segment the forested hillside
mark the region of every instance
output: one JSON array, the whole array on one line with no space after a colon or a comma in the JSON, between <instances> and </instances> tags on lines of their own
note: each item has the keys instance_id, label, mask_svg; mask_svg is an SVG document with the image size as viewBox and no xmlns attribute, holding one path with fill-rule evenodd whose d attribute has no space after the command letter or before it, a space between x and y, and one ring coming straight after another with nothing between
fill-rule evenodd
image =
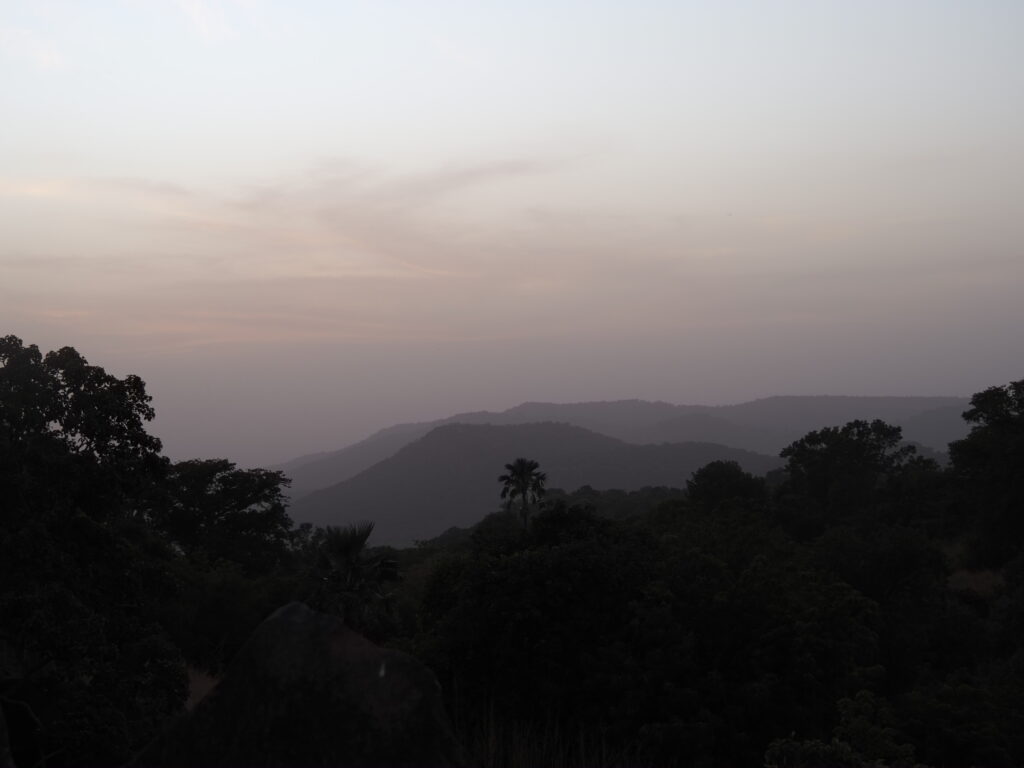
<instances>
[{"instance_id":1,"label":"forested hillside","mask_svg":"<svg viewBox=\"0 0 1024 768\"><path fill-rule=\"evenodd\" d=\"M462 449L440 452L433 471L455 485L471 482L506 491L510 507L406 549L376 547L374 526L296 527L286 506L287 479L280 471L239 469L227 460L170 462L146 427L154 412L141 379L116 378L69 347L47 354L11 335L0 340L0 702L15 766L116 766L138 754L185 705L190 667L217 676L262 618L294 598L339 617L372 640L413 653L437 674L468 766L1014 766L1024 760L1024 380L990 388L972 397L963 414L969 434L949 446L949 466L921 457L896 427L879 420L818 425L782 449L777 470L760 477L727 456L687 470L676 489L614 490L587 488L544 493L570 456L490 456L485 449L496 427L449 426L423 438L455 446L465 436L481 463L469 463ZM607 476L619 482L641 471L660 472L689 458L556 425L542 425L580 453L605 456ZM441 487L418 475L398 502L436 511Z\"/></svg>"},{"instance_id":2,"label":"forested hillside","mask_svg":"<svg viewBox=\"0 0 1024 768\"><path fill-rule=\"evenodd\" d=\"M806 432L825 424L839 424L858 419L871 421L877 418L904 427L904 438L942 452L950 442L966 435L967 427L959 415L967 405L967 399L944 397L804 397L772 397L730 406L677 405L637 400L573 403L525 403L501 412L482 411L457 414L437 421L394 425L354 444L338 450L300 457L275 467L292 478L291 496L295 501L316 490L344 482L443 425L462 424L505 426L552 422L571 425L636 444L702 442L773 455Z\"/></svg>"},{"instance_id":3,"label":"forested hillside","mask_svg":"<svg viewBox=\"0 0 1024 768\"><path fill-rule=\"evenodd\" d=\"M736 460L748 471L761 474L782 465L777 458L719 445L696 443L633 445L568 424L544 423L509 426L450 424L438 428L351 479L294 501L291 508L294 520L322 525L342 525L368 518L376 523L376 540L382 543L406 545L418 540L430 538L453 526L467 527L499 506L493 471L511 456L531 455L543 463L551 485L572 490L586 484L603 489L636 490L646 486L682 486L694 471L712 460Z\"/></svg>"}]
</instances>

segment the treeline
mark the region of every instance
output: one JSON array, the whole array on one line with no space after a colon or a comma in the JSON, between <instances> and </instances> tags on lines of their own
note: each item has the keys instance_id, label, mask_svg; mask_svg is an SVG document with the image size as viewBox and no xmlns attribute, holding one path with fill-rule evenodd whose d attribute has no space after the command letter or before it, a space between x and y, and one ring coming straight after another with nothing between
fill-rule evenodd
<instances>
[{"instance_id":1,"label":"treeline","mask_svg":"<svg viewBox=\"0 0 1024 768\"><path fill-rule=\"evenodd\" d=\"M45 354L11 335L0 339L0 688L0 702L16 766L111 766L123 764L149 742L170 717L182 711L188 695L187 666L216 675L264 616L294 598L356 620L384 597L377 584L395 575L390 562L361 555L369 530L318 530L293 525L285 509L286 478L279 472L239 469L226 460L170 462L144 425L155 416L142 381L134 376L116 379L69 347Z\"/></svg>"},{"instance_id":2,"label":"treeline","mask_svg":"<svg viewBox=\"0 0 1024 768\"><path fill-rule=\"evenodd\" d=\"M966 417L975 426L968 438L950 446L951 464L945 470L901 443L899 429L880 422L856 422L811 433L784 450L785 470L758 479L732 463L715 462L698 471L678 498L664 489L635 493L581 491L552 500L525 528L509 517L494 516L460 541L439 545L418 596L412 647L437 670L467 733L480 735L483 751L504 733L512 742L498 752L506 756L558 733L550 754L533 755L533 764L566 764L838 766L882 765L1019 765L1024 759L1024 652L1024 553L1019 516L1024 512L1024 381L976 394Z\"/></svg>"},{"instance_id":3,"label":"treeline","mask_svg":"<svg viewBox=\"0 0 1024 768\"><path fill-rule=\"evenodd\" d=\"M1024 764L1024 381L978 393L965 414L972 433L950 447L950 464L943 468L901 443L898 427L859 421L810 433L784 450L785 468L760 479L725 461L707 465L682 489L558 493L406 550L370 548L372 525L319 529L293 526L283 502L287 481L279 472L238 469L226 461L169 462L143 427L154 414L140 379L112 377L68 347L46 355L10 336L0 339L0 696L17 766L118 765L138 751L183 704L187 693L186 665L216 674L264 616L291 598L339 615L371 638L412 652L436 670L471 765L991 766Z\"/></svg>"}]
</instances>

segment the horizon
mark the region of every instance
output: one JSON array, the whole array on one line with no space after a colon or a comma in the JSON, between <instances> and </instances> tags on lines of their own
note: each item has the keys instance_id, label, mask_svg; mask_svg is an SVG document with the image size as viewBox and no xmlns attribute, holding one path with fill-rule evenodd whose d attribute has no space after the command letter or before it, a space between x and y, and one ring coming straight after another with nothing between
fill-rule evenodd
<instances>
[{"instance_id":1,"label":"horizon","mask_svg":"<svg viewBox=\"0 0 1024 768\"><path fill-rule=\"evenodd\" d=\"M282 466L320 456L325 456L356 445L394 427L433 423L438 421L457 424L457 421L447 421L462 416L486 414L499 415L527 406L552 406L591 405L626 403L641 403L674 407L725 408L768 400L789 399L840 399L879 400L909 399L916 400L969 400L971 395L871 395L788 394L759 397L748 400L710 405L699 403L674 403L662 400L647 400L636 398L626 398L610 400L568 401L524 401L504 409L460 411L436 417L388 423L336 446L299 453L277 461L263 462L261 466ZM522 424L551 423L549 419L542 422L524 422ZM177 459L195 458L191 456L181 456ZM822 427L842 425L821 424ZM512 425L495 425L500 426L516 426Z\"/></svg>"},{"instance_id":2,"label":"horizon","mask_svg":"<svg viewBox=\"0 0 1024 768\"><path fill-rule=\"evenodd\" d=\"M810 0L704 3L580 3L481 5L452 0L274 4L265 0L146 0L86 6L67 0L0 7L0 328L45 351L70 346L115 375L139 374L158 414L151 427L172 458L223 457L253 467L340 448L387 426L533 402L640 400L719 405L807 391L832 396L966 396L1022 377L1024 353L1024 47L1024 4L1012 0L819 3Z\"/></svg>"}]
</instances>

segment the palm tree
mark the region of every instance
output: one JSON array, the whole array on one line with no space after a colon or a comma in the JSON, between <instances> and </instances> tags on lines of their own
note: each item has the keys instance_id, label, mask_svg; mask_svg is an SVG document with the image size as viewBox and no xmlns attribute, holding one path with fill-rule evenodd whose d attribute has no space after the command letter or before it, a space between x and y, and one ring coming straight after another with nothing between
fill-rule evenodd
<instances>
[{"instance_id":1,"label":"palm tree","mask_svg":"<svg viewBox=\"0 0 1024 768\"><path fill-rule=\"evenodd\" d=\"M546 473L539 471L539 465L537 461L524 458L517 458L512 463L504 465L507 473L498 477L498 481L503 483L501 498L506 500L506 508L511 509L514 499L519 496L521 502L520 514L526 527L531 504L537 503L545 493L544 485L547 478Z\"/></svg>"},{"instance_id":2,"label":"palm tree","mask_svg":"<svg viewBox=\"0 0 1024 768\"><path fill-rule=\"evenodd\" d=\"M311 601L318 610L336 614L357 630L362 630L374 609L382 606L386 609L389 595L384 591L383 583L398 579L397 562L385 556L367 558L365 549L374 528L373 522L363 521L343 527L328 526L319 533L314 570L317 587Z\"/></svg>"}]
</instances>

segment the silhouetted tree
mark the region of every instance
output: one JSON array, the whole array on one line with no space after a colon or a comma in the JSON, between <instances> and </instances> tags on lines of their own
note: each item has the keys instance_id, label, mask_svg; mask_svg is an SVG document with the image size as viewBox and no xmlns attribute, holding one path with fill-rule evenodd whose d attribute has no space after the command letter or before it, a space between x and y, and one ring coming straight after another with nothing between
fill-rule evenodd
<instances>
[{"instance_id":1,"label":"silhouetted tree","mask_svg":"<svg viewBox=\"0 0 1024 768\"><path fill-rule=\"evenodd\" d=\"M711 462L697 470L687 482L687 496L692 503L712 510L720 504L731 499L754 500L762 500L765 494L765 483L763 478L756 477L744 471L736 461L720 461Z\"/></svg>"},{"instance_id":2,"label":"silhouetted tree","mask_svg":"<svg viewBox=\"0 0 1024 768\"><path fill-rule=\"evenodd\" d=\"M160 455L161 441L147 433L144 425L155 416L143 380L131 375L121 379L108 374L101 367L91 365L70 346L42 355L36 345L25 346L17 336L0 337L0 474L9 515L29 506L50 515L62 510L83 512L96 519L132 513L132 498L165 470L168 461Z\"/></svg>"},{"instance_id":3,"label":"silhouetted tree","mask_svg":"<svg viewBox=\"0 0 1024 768\"><path fill-rule=\"evenodd\" d=\"M46 355L12 335L0 338L0 634L0 699L31 715L11 725L12 752L27 765L117 765L128 759L132 751L151 739L165 718L180 708L187 690L183 659L157 621L159 606L176 597L177 586L169 569L176 555L135 516L145 494L159 482L168 463L159 453L161 442L144 430L153 413L143 381L134 375L119 379L94 366L70 346Z\"/></svg>"},{"instance_id":4,"label":"silhouetted tree","mask_svg":"<svg viewBox=\"0 0 1024 768\"><path fill-rule=\"evenodd\" d=\"M226 459L180 461L170 467L161 493L148 513L150 522L185 554L194 557L203 556L212 562L227 560L237 563L250 574L269 570L285 557L291 540L292 522L286 513L284 491L290 481L281 472L259 469L242 470Z\"/></svg>"},{"instance_id":5,"label":"silhouetted tree","mask_svg":"<svg viewBox=\"0 0 1024 768\"><path fill-rule=\"evenodd\" d=\"M966 501L980 529L979 535L991 544L983 558L999 564L1009 558L1024 545L1024 379L999 387L992 387L974 395L970 402L971 406L962 416L973 425L968 437L950 444L950 455L955 475L963 485Z\"/></svg>"},{"instance_id":6,"label":"silhouetted tree","mask_svg":"<svg viewBox=\"0 0 1024 768\"><path fill-rule=\"evenodd\" d=\"M521 515L495 513L470 531L454 531L405 551L369 547L373 524L295 530L285 513L281 472L237 469L229 460L169 462L144 427L153 414L142 380L110 376L69 347L45 355L11 335L0 340L0 705L7 714L15 765L122 765L180 708L186 692L185 662L220 670L265 614L298 595L379 640L386 638L422 654L443 680L464 733L482 735L472 765L774 765L1024 765L1024 547L1024 380L977 393L965 415L972 433L951 446L952 467L945 472L901 444L899 427L863 420L810 433L782 452L788 463L768 495L763 482L729 461L707 464L681 490L599 491L586 487L536 508L547 480L536 461L520 458L504 467L501 497ZM973 535L993 570L964 569ZM952 527L935 523L957 501L965 513ZM528 760L526 741L554 750ZM391 590L399 561L409 578Z\"/></svg>"},{"instance_id":7,"label":"silhouetted tree","mask_svg":"<svg viewBox=\"0 0 1024 768\"><path fill-rule=\"evenodd\" d=\"M917 456L914 446L901 444L901 428L878 420L871 422L857 420L840 427L830 427L809 433L783 450L780 455L788 461L785 467L786 477L780 488L781 506L779 511L791 532L802 537L818 535L828 523L876 506L897 483L902 469L911 461L935 465Z\"/></svg>"},{"instance_id":8,"label":"silhouetted tree","mask_svg":"<svg viewBox=\"0 0 1024 768\"><path fill-rule=\"evenodd\" d=\"M511 463L505 465L506 473L497 478L503 485L500 498L507 500L507 505L510 509L514 500L518 496L521 505L520 512L524 527L527 523L531 505L538 503L545 493L546 473L539 471L539 463L534 460L523 458L517 458Z\"/></svg>"},{"instance_id":9,"label":"silhouetted tree","mask_svg":"<svg viewBox=\"0 0 1024 768\"><path fill-rule=\"evenodd\" d=\"M313 571L316 585L310 601L315 609L340 615L349 626L364 632L380 619L377 613L386 609L387 595L384 590L384 583L398 579L397 562L384 555L372 557L367 556L367 543L374 529L374 522L364 521L342 527L328 526L317 531L314 539L316 556Z\"/></svg>"}]
</instances>

